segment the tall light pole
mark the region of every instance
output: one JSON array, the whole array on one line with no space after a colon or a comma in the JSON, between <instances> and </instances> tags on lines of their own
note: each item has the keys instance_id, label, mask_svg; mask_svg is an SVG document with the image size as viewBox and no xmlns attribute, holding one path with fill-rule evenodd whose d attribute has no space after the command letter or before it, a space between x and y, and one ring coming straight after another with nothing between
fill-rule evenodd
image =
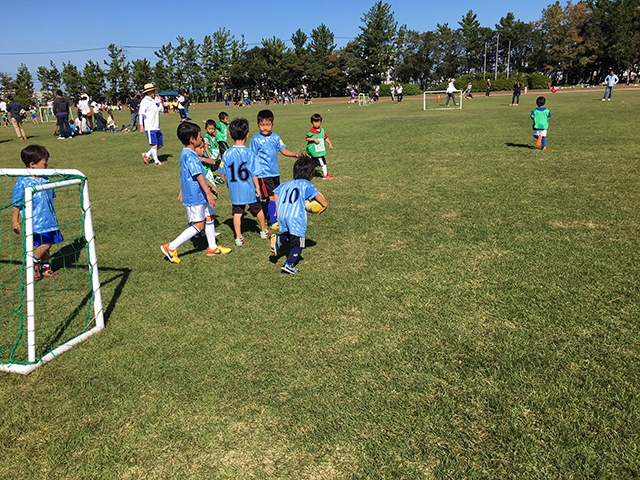
<instances>
[{"instance_id":1,"label":"tall light pole","mask_svg":"<svg viewBox=\"0 0 640 480\"><path fill-rule=\"evenodd\" d=\"M510 66L510 58L511 44L511 40L509 40L508 47L508 54L507 71L507 79L509 78Z\"/></svg>"}]
</instances>

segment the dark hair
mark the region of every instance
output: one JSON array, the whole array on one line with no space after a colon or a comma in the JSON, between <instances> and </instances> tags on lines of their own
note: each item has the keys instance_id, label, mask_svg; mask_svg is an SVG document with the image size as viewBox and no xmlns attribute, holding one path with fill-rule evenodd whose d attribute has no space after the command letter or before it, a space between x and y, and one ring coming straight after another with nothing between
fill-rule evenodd
<instances>
[{"instance_id":1,"label":"dark hair","mask_svg":"<svg viewBox=\"0 0 640 480\"><path fill-rule=\"evenodd\" d=\"M223 111L219 113L218 117L221 122L223 119L228 117L228 114L225 112Z\"/></svg>"},{"instance_id":2,"label":"dark hair","mask_svg":"<svg viewBox=\"0 0 640 480\"><path fill-rule=\"evenodd\" d=\"M216 122L214 120L210 119L207 119L205 123L205 128L209 127L210 126L216 126Z\"/></svg>"},{"instance_id":3,"label":"dark hair","mask_svg":"<svg viewBox=\"0 0 640 480\"><path fill-rule=\"evenodd\" d=\"M538 107L544 106L546 102L546 98L544 96L540 96L536 99L536 103Z\"/></svg>"},{"instance_id":4,"label":"dark hair","mask_svg":"<svg viewBox=\"0 0 640 480\"><path fill-rule=\"evenodd\" d=\"M38 145L31 145L26 147L22 150L20 155L24 165L28 168L31 163L37 164L40 160L44 159L48 159L50 155L48 151L45 147Z\"/></svg>"},{"instance_id":5,"label":"dark hair","mask_svg":"<svg viewBox=\"0 0 640 480\"><path fill-rule=\"evenodd\" d=\"M249 124L247 120L243 118L235 119L229 124L229 132L231 137L234 141L239 140L243 140L248 137L249 129Z\"/></svg>"},{"instance_id":6,"label":"dark hair","mask_svg":"<svg viewBox=\"0 0 640 480\"><path fill-rule=\"evenodd\" d=\"M322 116L320 114L316 113L311 116L311 122L315 122L319 121L322 122Z\"/></svg>"},{"instance_id":7,"label":"dark hair","mask_svg":"<svg viewBox=\"0 0 640 480\"><path fill-rule=\"evenodd\" d=\"M258 112L257 117L258 124L259 123L264 120L268 120L272 122L273 124L274 119L274 115L272 111L267 109Z\"/></svg>"},{"instance_id":8,"label":"dark hair","mask_svg":"<svg viewBox=\"0 0 640 480\"><path fill-rule=\"evenodd\" d=\"M201 130L197 124L190 122L183 122L178 125L177 131L177 135L179 139L184 146L189 146L191 138L197 138Z\"/></svg>"},{"instance_id":9,"label":"dark hair","mask_svg":"<svg viewBox=\"0 0 640 480\"><path fill-rule=\"evenodd\" d=\"M303 155L302 157L298 158L295 162L293 166L293 179L311 179L314 174L316 165L314 159L307 155Z\"/></svg>"},{"instance_id":10,"label":"dark hair","mask_svg":"<svg viewBox=\"0 0 640 480\"><path fill-rule=\"evenodd\" d=\"M61 90L57 90L56 93L56 95L62 97L63 95L62 91Z\"/></svg>"}]
</instances>

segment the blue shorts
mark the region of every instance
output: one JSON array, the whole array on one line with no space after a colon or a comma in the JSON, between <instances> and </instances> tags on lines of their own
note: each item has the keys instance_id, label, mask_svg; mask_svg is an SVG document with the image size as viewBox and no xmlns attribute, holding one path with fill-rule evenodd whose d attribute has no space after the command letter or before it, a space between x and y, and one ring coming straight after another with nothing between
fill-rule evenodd
<instances>
[{"instance_id":1,"label":"blue shorts","mask_svg":"<svg viewBox=\"0 0 640 480\"><path fill-rule=\"evenodd\" d=\"M44 233L34 233L33 238L34 246L39 246L49 244L54 244L63 243L64 239L60 231L56 230L57 231L52 231Z\"/></svg>"},{"instance_id":2,"label":"blue shorts","mask_svg":"<svg viewBox=\"0 0 640 480\"><path fill-rule=\"evenodd\" d=\"M163 140L163 136L161 130L152 130L150 131L146 131L147 137L150 145L158 145L156 146L161 147L164 145Z\"/></svg>"}]
</instances>

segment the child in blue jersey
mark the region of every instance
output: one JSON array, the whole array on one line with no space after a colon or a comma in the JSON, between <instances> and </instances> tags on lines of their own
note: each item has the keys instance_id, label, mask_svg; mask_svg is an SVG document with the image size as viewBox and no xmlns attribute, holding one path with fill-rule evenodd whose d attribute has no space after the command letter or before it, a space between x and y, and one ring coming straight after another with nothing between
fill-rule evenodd
<instances>
[{"instance_id":1,"label":"child in blue jersey","mask_svg":"<svg viewBox=\"0 0 640 480\"><path fill-rule=\"evenodd\" d=\"M259 176L259 182L262 198L266 200L269 223L272 224L276 222L276 203L274 191L279 185L280 181L278 159L278 152L288 157L294 157L299 158L302 154L293 152L287 149L280 136L272 132L274 121L274 114L269 110L261 110L257 116L258 126L260 132L252 137L250 147L257 156L261 169L261 173Z\"/></svg>"},{"instance_id":2,"label":"child in blue jersey","mask_svg":"<svg viewBox=\"0 0 640 480\"><path fill-rule=\"evenodd\" d=\"M63 237L59 229L54 207L54 201L55 195L54 190L35 191L32 198L33 218L33 237L34 281L43 278L58 278L60 274L51 270L49 251L52 245L63 242ZM23 215L25 196L25 190L43 184L49 183L49 178L44 176L38 177L31 176L27 177L19 177L14 186L12 196L13 210L12 225L13 231L18 235L21 231L21 219ZM27 169L48 169L49 152L44 147L37 145L31 145L21 150L21 159Z\"/></svg>"},{"instance_id":3,"label":"child in blue jersey","mask_svg":"<svg viewBox=\"0 0 640 480\"><path fill-rule=\"evenodd\" d=\"M241 223L243 214L247 205L252 214L257 217L260 227L260 237L267 240L271 235L266 227L264 213L260 204L260 192L258 178L260 167L255 153L245 146L249 131L249 125L247 119L241 118L232 121L229 125L229 132L234 143L232 147L226 150L218 171L225 176L232 205L234 230L235 234L235 245L242 246L246 241L242 234Z\"/></svg>"},{"instance_id":4,"label":"child in blue jersey","mask_svg":"<svg viewBox=\"0 0 640 480\"><path fill-rule=\"evenodd\" d=\"M323 206L323 210L327 208L327 202L311 182L315 172L315 160L308 156L304 156L295 161L293 169L294 179L279 185L274 192L277 204L277 214L279 234L273 234L271 241L271 251L273 255L278 255L281 244L289 243L290 251L286 261L282 267L282 271L291 274L296 274L300 273L295 267L302 251L305 247L305 237L307 226L307 212L305 206L305 200L315 200Z\"/></svg>"},{"instance_id":5,"label":"child in blue jersey","mask_svg":"<svg viewBox=\"0 0 640 480\"><path fill-rule=\"evenodd\" d=\"M197 235L204 229L208 245L206 252L207 256L212 256L230 253L231 249L216 245L216 234L214 224L214 213L215 199L210 188L216 188L206 180L203 166L196 150L202 148L202 140L200 127L193 123L186 121L178 125L177 136L184 146L180 156L180 166L181 188L179 197L186 208L189 223L186 229L174 240L161 246L161 250L171 263L180 264L176 248Z\"/></svg>"},{"instance_id":6,"label":"child in blue jersey","mask_svg":"<svg viewBox=\"0 0 640 480\"><path fill-rule=\"evenodd\" d=\"M546 140L549 123L549 118L551 118L551 113L545 106L546 100L544 96L541 96L536 99L537 108L532 111L530 116L531 116L533 124L533 135L536 140L536 145L543 150L546 150Z\"/></svg>"}]
</instances>

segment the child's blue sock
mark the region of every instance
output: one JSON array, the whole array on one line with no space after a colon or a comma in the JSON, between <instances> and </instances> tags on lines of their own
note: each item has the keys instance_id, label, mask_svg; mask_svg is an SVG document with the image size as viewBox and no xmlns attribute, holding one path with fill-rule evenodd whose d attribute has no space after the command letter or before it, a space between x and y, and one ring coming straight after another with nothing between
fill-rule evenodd
<instances>
[{"instance_id":1,"label":"child's blue sock","mask_svg":"<svg viewBox=\"0 0 640 480\"><path fill-rule=\"evenodd\" d=\"M269 223L272 224L276 222L277 221L276 214L276 204L273 200L269 199L267 202L268 215L269 219Z\"/></svg>"},{"instance_id":2,"label":"child's blue sock","mask_svg":"<svg viewBox=\"0 0 640 480\"><path fill-rule=\"evenodd\" d=\"M546 137L543 136L542 139L542 147L545 148L546 146Z\"/></svg>"}]
</instances>

